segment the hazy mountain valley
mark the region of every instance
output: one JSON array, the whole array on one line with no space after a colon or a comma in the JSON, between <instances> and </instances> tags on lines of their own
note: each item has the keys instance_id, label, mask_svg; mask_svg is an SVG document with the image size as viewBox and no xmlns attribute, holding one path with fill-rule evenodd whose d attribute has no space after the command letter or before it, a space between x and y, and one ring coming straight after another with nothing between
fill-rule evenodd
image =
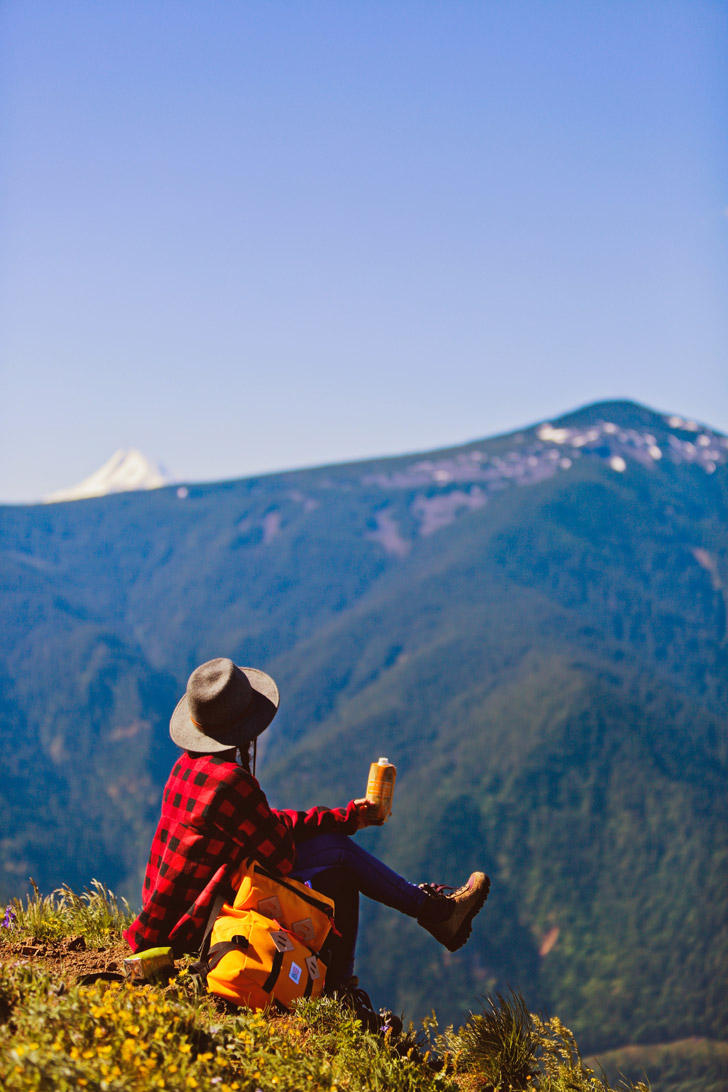
<instances>
[{"instance_id":1,"label":"hazy mountain valley","mask_svg":"<svg viewBox=\"0 0 728 1092\"><path fill-rule=\"evenodd\" d=\"M448 956L412 923L368 906L363 929L360 974L375 998L416 1017L435 1005L442 1020L461 1019L484 990L519 987L532 1004L559 1013L589 1050L702 1036L725 1040L728 730L726 591L728 583L728 439L695 423L627 403L602 403L527 430L442 452L59 504L3 508L0 523L2 646L0 729L6 761L0 799L7 821L0 839L0 887L4 896L20 894L31 874L44 891L64 882L80 888L96 876L136 902L162 785L174 755L166 724L191 669L204 659L223 654L271 671L282 688L282 711L264 738L258 773L274 804L339 804L362 792L369 761L386 752L399 768L394 817L386 827L359 837L413 879L456 882L472 867L486 867L493 893L466 949Z\"/></svg>"}]
</instances>

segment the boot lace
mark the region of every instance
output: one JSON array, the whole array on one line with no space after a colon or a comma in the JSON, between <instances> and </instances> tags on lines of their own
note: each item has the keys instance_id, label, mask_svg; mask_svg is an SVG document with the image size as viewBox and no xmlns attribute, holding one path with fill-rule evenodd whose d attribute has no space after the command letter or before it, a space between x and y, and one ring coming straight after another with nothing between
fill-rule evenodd
<instances>
[{"instance_id":1,"label":"boot lace","mask_svg":"<svg viewBox=\"0 0 728 1092\"><path fill-rule=\"evenodd\" d=\"M452 886L443 884L423 883L418 885L420 889L424 891L428 894L435 897L445 898L456 890L456 888Z\"/></svg>"}]
</instances>

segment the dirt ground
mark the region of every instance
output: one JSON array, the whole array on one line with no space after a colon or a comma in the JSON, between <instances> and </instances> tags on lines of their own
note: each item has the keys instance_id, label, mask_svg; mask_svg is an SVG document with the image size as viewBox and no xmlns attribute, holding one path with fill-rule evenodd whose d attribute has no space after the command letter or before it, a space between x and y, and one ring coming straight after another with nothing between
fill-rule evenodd
<instances>
[{"instance_id":1,"label":"dirt ground","mask_svg":"<svg viewBox=\"0 0 728 1092\"><path fill-rule=\"evenodd\" d=\"M68 985L72 985L85 975L97 973L123 973L123 960L132 954L127 942L121 942L112 947L104 949L88 949L84 937L79 935L65 938L52 942L41 942L29 936L0 945L0 963L8 965L28 965L39 966L60 977Z\"/></svg>"}]
</instances>

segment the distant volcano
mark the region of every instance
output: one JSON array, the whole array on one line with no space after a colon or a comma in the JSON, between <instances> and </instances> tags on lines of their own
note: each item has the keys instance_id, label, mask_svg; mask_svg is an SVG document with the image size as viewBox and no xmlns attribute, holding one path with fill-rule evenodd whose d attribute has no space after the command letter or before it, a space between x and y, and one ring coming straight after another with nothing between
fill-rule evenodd
<instances>
[{"instance_id":1,"label":"distant volcano","mask_svg":"<svg viewBox=\"0 0 728 1092\"><path fill-rule=\"evenodd\" d=\"M105 464L77 485L51 493L44 498L46 503L75 500L122 492L154 489L174 483L172 477L156 462L148 458L137 449L118 449Z\"/></svg>"}]
</instances>

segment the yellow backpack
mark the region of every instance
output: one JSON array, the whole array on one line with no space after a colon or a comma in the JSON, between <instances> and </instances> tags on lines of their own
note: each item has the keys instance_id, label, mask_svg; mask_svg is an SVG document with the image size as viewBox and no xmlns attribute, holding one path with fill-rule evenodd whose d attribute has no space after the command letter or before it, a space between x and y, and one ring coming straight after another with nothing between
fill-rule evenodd
<instances>
[{"instance_id":1,"label":"yellow backpack","mask_svg":"<svg viewBox=\"0 0 728 1092\"><path fill-rule=\"evenodd\" d=\"M326 966L321 953L333 925L334 902L301 882L276 875L253 858L244 862L231 877L234 898L229 903L221 895L213 906L196 970L206 981L208 991L239 1005L255 1009L267 1008L273 1000L290 1009L298 998L320 996L325 982Z\"/></svg>"}]
</instances>

